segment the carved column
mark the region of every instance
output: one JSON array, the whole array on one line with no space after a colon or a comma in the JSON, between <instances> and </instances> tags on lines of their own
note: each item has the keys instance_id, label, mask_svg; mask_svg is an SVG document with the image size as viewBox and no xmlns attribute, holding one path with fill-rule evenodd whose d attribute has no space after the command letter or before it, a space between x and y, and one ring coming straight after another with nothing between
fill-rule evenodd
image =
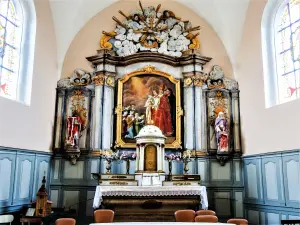
<instances>
[{"instance_id":1,"label":"carved column","mask_svg":"<svg viewBox=\"0 0 300 225\"><path fill-rule=\"evenodd\" d=\"M193 72L184 72L184 94L183 92L184 102L184 148L192 150L195 146L194 145L195 132L194 131L194 108L195 110L194 100L195 96L194 95L194 88L192 76ZM183 70L187 70L191 68L189 68L185 69Z\"/></svg>"},{"instance_id":2,"label":"carved column","mask_svg":"<svg viewBox=\"0 0 300 225\"><path fill-rule=\"evenodd\" d=\"M114 127L113 129L114 108L114 96L115 88L114 90L115 84L115 67L110 67L110 65L109 65L104 69L108 69L111 71L105 71L106 78L105 80L103 98L103 114L102 135L102 149L111 149L113 146L113 135Z\"/></svg>"},{"instance_id":3,"label":"carved column","mask_svg":"<svg viewBox=\"0 0 300 225\"><path fill-rule=\"evenodd\" d=\"M241 154L241 148L240 129L240 123L239 104L239 92L238 90L234 90L233 92L232 90L232 107L233 123L233 127L234 145L233 147L235 152Z\"/></svg>"},{"instance_id":4,"label":"carved column","mask_svg":"<svg viewBox=\"0 0 300 225\"><path fill-rule=\"evenodd\" d=\"M93 148L96 149L101 149L102 131L102 114L103 106L102 108L103 100L103 86L105 81L105 77L103 73L101 73L96 75L93 79L95 86L95 97L93 117L93 129L92 127L93 133Z\"/></svg>"},{"instance_id":5,"label":"carved column","mask_svg":"<svg viewBox=\"0 0 300 225\"><path fill-rule=\"evenodd\" d=\"M206 147L206 128L205 130L206 124L206 113L205 100L203 97L203 90L205 87L205 77L206 75L201 72L196 72L195 76L193 77L193 81L195 88L195 150L198 151L205 151Z\"/></svg>"}]
</instances>

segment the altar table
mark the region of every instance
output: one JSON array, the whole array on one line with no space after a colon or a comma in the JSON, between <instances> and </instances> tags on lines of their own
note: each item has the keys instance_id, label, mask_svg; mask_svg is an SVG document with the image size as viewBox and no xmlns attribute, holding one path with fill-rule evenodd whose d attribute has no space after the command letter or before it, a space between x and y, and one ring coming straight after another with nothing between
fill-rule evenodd
<instances>
[{"instance_id":1,"label":"altar table","mask_svg":"<svg viewBox=\"0 0 300 225\"><path fill-rule=\"evenodd\" d=\"M208 209L208 204L206 188L205 186L102 186L98 185L96 189L93 205L94 208L99 208L103 200L103 196L145 196L143 197L150 196L200 196L202 209Z\"/></svg>"},{"instance_id":2,"label":"altar table","mask_svg":"<svg viewBox=\"0 0 300 225\"><path fill-rule=\"evenodd\" d=\"M186 222L163 222L165 223L157 222L146 222L146 225L190 225L194 223ZM117 223L114 224L123 225L145 225L145 222L119 222ZM209 225L233 225L235 224L227 223L212 223L198 222L194 224ZM111 225L114 223L93 223L89 225Z\"/></svg>"},{"instance_id":3,"label":"altar table","mask_svg":"<svg viewBox=\"0 0 300 225\"><path fill-rule=\"evenodd\" d=\"M112 209L115 213L114 221L117 222L155 222L170 222L175 220L174 215L175 211L183 209L189 209L198 210L199 208L206 209L208 208L207 194L205 186L97 186L94 199L93 206L95 209L102 208Z\"/></svg>"}]
</instances>

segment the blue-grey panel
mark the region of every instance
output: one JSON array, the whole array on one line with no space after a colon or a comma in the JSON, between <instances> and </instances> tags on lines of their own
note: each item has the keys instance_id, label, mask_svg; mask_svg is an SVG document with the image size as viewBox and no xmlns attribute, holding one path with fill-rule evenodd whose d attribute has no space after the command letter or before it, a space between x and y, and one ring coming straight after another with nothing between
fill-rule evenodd
<instances>
[{"instance_id":1,"label":"blue-grey panel","mask_svg":"<svg viewBox=\"0 0 300 225\"><path fill-rule=\"evenodd\" d=\"M285 205L285 202L282 195L282 191L281 191L283 187L282 183L281 166L281 160L280 156L276 156L278 157L264 157L262 160L262 164L263 186L263 190L265 198L265 203L269 205Z\"/></svg>"},{"instance_id":2,"label":"blue-grey panel","mask_svg":"<svg viewBox=\"0 0 300 225\"><path fill-rule=\"evenodd\" d=\"M205 160L198 160L198 173L196 174L200 174L201 178L201 180L205 182L207 180L207 176L206 175L207 171L206 167L207 161Z\"/></svg>"},{"instance_id":3,"label":"blue-grey panel","mask_svg":"<svg viewBox=\"0 0 300 225\"><path fill-rule=\"evenodd\" d=\"M299 163L300 153L296 153L298 154L287 155L283 155L283 170L284 182L284 186L286 201L286 205L290 207L295 207L300 208L300 176Z\"/></svg>"},{"instance_id":4,"label":"blue-grey panel","mask_svg":"<svg viewBox=\"0 0 300 225\"><path fill-rule=\"evenodd\" d=\"M1 153L0 151L0 181L1 179L0 186L0 207L5 206L7 206L11 205L12 200L14 183L15 169L15 165L16 153Z\"/></svg>"},{"instance_id":5,"label":"blue-grey panel","mask_svg":"<svg viewBox=\"0 0 300 225\"><path fill-rule=\"evenodd\" d=\"M231 194L232 193L223 191L217 192L215 190L214 195L215 200L214 204L216 212L217 215L221 217L230 217L232 213L231 212Z\"/></svg>"},{"instance_id":6,"label":"blue-grey panel","mask_svg":"<svg viewBox=\"0 0 300 225\"><path fill-rule=\"evenodd\" d=\"M229 162L227 163L223 166L221 166L219 162L216 162L212 161L210 165L211 165L211 181L226 181L230 182L231 180L232 169L231 168L231 163Z\"/></svg>"},{"instance_id":7,"label":"blue-grey panel","mask_svg":"<svg viewBox=\"0 0 300 225\"><path fill-rule=\"evenodd\" d=\"M234 191L234 207L235 211L234 212L234 216L237 218L242 218L244 217L244 213L242 212L244 212L243 201L243 192L239 191Z\"/></svg>"},{"instance_id":8,"label":"blue-grey panel","mask_svg":"<svg viewBox=\"0 0 300 225\"><path fill-rule=\"evenodd\" d=\"M249 223L249 225L256 225L260 224L259 213L259 211L253 210L247 210L247 216Z\"/></svg>"},{"instance_id":9,"label":"blue-grey panel","mask_svg":"<svg viewBox=\"0 0 300 225\"><path fill-rule=\"evenodd\" d=\"M267 213L267 223L268 225L281 224L280 219L280 215L275 213Z\"/></svg>"},{"instance_id":10,"label":"blue-grey panel","mask_svg":"<svg viewBox=\"0 0 300 225\"><path fill-rule=\"evenodd\" d=\"M13 203L14 205L19 204L26 204L30 203L32 197L33 185L35 166L35 155L33 154L28 154L18 153L16 163L17 161L16 168L15 184L14 193Z\"/></svg>"},{"instance_id":11,"label":"blue-grey panel","mask_svg":"<svg viewBox=\"0 0 300 225\"><path fill-rule=\"evenodd\" d=\"M248 162L245 162L245 178L246 196L247 198L256 199L258 200L259 198L259 186L258 184L259 180L257 174L258 173L257 171L258 169L256 163L252 163L254 162L252 161Z\"/></svg>"},{"instance_id":12,"label":"blue-grey panel","mask_svg":"<svg viewBox=\"0 0 300 225\"><path fill-rule=\"evenodd\" d=\"M45 176L46 182L46 186L47 190L49 190L50 184L50 157L48 156L44 156L36 155L36 169L34 181L34 189L32 194L32 198L33 200L36 199L36 194L38 190L42 184L43 176Z\"/></svg>"}]
</instances>

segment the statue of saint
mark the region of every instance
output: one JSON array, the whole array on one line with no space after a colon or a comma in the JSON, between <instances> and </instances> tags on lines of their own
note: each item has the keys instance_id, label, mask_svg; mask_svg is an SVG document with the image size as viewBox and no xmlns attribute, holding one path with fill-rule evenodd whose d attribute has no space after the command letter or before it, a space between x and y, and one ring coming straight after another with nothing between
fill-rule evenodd
<instances>
[{"instance_id":1,"label":"statue of saint","mask_svg":"<svg viewBox=\"0 0 300 225\"><path fill-rule=\"evenodd\" d=\"M215 126L216 136L217 142L218 152L228 152L228 136L229 132L227 120L225 117L223 112L219 112L218 116L215 121Z\"/></svg>"},{"instance_id":2,"label":"statue of saint","mask_svg":"<svg viewBox=\"0 0 300 225\"><path fill-rule=\"evenodd\" d=\"M66 141L66 144L73 147L74 148L79 149L79 143L80 133L82 130L82 121L79 115L75 112L74 113L73 111L72 116L68 117L67 122L67 131L68 137Z\"/></svg>"}]
</instances>

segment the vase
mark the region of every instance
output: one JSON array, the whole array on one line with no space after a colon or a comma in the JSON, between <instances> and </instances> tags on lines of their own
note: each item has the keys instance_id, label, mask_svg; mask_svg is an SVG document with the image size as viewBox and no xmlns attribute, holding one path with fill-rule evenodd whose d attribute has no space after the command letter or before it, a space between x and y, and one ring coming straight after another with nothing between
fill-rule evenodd
<instances>
[{"instance_id":1,"label":"vase","mask_svg":"<svg viewBox=\"0 0 300 225\"><path fill-rule=\"evenodd\" d=\"M171 178L172 176L172 161L170 161L172 160L168 161L169 171L169 180L173 179Z\"/></svg>"},{"instance_id":2,"label":"vase","mask_svg":"<svg viewBox=\"0 0 300 225\"><path fill-rule=\"evenodd\" d=\"M188 164L188 160L184 160L184 174L187 174L189 169Z\"/></svg>"},{"instance_id":3,"label":"vase","mask_svg":"<svg viewBox=\"0 0 300 225\"><path fill-rule=\"evenodd\" d=\"M126 174L129 174L130 172L129 173L130 169L130 160L126 160Z\"/></svg>"},{"instance_id":4,"label":"vase","mask_svg":"<svg viewBox=\"0 0 300 225\"><path fill-rule=\"evenodd\" d=\"M111 172L111 160L106 160L107 164L106 162L106 174L110 174Z\"/></svg>"}]
</instances>

